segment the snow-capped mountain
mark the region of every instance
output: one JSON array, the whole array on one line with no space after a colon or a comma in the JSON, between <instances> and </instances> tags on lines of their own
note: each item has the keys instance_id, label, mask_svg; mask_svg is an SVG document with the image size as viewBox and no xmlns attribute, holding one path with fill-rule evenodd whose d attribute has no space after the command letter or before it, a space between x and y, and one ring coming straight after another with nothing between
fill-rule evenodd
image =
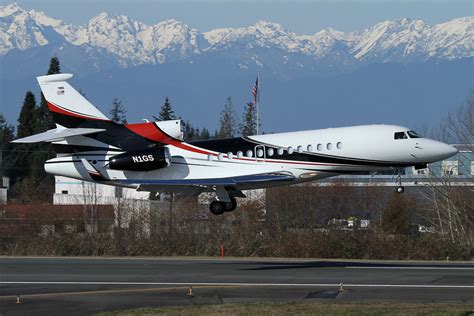
<instances>
[{"instance_id":1,"label":"snow-capped mountain","mask_svg":"<svg viewBox=\"0 0 474 316\"><path fill-rule=\"evenodd\" d=\"M473 44L474 32L474 17L466 17L452 20L448 22L430 26L426 25L422 20L412 20L405 18L392 21L385 21L377 24L361 33L358 38L357 43L351 47L351 51L356 59L363 60L380 61L384 62L391 61L398 61L435 58L442 59L454 59L464 57L470 57L474 56Z\"/></svg>"},{"instance_id":2,"label":"snow-capped mountain","mask_svg":"<svg viewBox=\"0 0 474 316\"><path fill-rule=\"evenodd\" d=\"M331 29L324 29L312 35L298 34L286 29L280 24L261 21L247 27L217 29L202 33L177 20L167 20L150 26L121 15L112 15L102 13L94 17L85 25L76 26L48 16L41 12L24 10L16 3L0 7L0 56L16 49L22 51L41 46L63 42L77 46L86 46L90 49L97 48L115 57L118 63L124 67L145 64L161 64L210 54L214 56L220 54L224 55L241 68L252 66L273 68L290 67L296 68L345 67L376 62L414 62L432 59L450 60L474 56L473 42L474 32L474 17L466 17L431 26L420 20L401 19L381 22L361 32L344 33Z\"/></svg>"}]
</instances>

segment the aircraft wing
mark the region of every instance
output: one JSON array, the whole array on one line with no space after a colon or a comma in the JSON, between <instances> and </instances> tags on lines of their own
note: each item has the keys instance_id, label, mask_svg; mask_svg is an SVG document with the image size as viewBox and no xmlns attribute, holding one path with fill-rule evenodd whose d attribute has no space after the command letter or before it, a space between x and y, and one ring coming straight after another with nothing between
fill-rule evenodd
<instances>
[{"instance_id":1,"label":"aircraft wing","mask_svg":"<svg viewBox=\"0 0 474 316\"><path fill-rule=\"evenodd\" d=\"M185 187L212 187L216 186L233 187L258 184L260 183L277 182L289 182L295 179L293 175L285 173L269 173L265 174L259 174L222 178L194 179L162 180L160 179L154 180L121 180L120 183L127 184L139 184L138 190L148 190L152 187L157 189L162 188Z\"/></svg>"},{"instance_id":2,"label":"aircraft wing","mask_svg":"<svg viewBox=\"0 0 474 316\"><path fill-rule=\"evenodd\" d=\"M26 137L12 141L12 143L27 143L48 142L52 142L62 140L69 137L84 135L92 134L101 132L106 131L105 129L85 128L63 128L59 129L57 128L55 129L49 130L45 132Z\"/></svg>"}]
</instances>

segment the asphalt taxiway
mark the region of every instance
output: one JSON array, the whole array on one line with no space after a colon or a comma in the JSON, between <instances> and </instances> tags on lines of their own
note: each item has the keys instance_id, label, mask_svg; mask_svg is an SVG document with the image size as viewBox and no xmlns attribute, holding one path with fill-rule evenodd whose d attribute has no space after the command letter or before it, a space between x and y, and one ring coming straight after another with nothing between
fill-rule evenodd
<instances>
[{"instance_id":1,"label":"asphalt taxiway","mask_svg":"<svg viewBox=\"0 0 474 316\"><path fill-rule=\"evenodd\" d=\"M333 301L394 300L408 302L453 302L474 303L474 263L446 263L347 261L266 259L230 259L144 258L36 258L0 257L0 315L30 314L41 315L61 314L78 315L89 314L103 311L151 306L215 304L243 302L282 301ZM16 304L18 294L21 304ZM193 295L188 295L191 287Z\"/></svg>"}]
</instances>

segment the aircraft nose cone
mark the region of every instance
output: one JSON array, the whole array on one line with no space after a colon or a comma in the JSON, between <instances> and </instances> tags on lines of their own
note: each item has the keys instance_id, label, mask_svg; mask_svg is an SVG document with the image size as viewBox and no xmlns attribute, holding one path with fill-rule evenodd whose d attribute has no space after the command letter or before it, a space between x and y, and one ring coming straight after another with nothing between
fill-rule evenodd
<instances>
[{"instance_id":1,"label":"aircraft nose cone","mask_svg":"<svg viewBox=\"0 0 474 316\"><path fill-rule=\"evenodd\" d=\"M439 155L441 158L442 159L446 159L455 155L458 153L458 149L454 147L447 144L442 143L442 146L440 146L439 151Z\"/></svg>"},{"instance_id":2,"label":"aircraft nose cone","mask_svg":"<svg viewBox=\"0 0 474 316\"><path fill-rule=\"evenodd\" d=\"M458 149L452 146L448 145L447 144L446 153L447 157L450 157L456 155L458 153Z\"/></svg>"},{"instance_id":3,"label":"aircraft nose cone","mask_svg":"<svg viewBox=\"0 0 474 316\"><path fill-rule=\"evenodd\" d=\"M419 158L429 163L446 159L453 156L458 153L458 149L452 146L445 143L433 140L426 139L420 144L422 149Z\"/></svg>"}]
</instances>

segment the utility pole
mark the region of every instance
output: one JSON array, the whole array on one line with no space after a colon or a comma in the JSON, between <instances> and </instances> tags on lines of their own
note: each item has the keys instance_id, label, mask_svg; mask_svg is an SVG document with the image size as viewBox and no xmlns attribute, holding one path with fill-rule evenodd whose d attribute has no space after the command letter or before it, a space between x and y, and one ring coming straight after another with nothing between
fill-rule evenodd
<instances>
[{"instance_id":1,"label":"utility pole","mask_svg":"<svg viewBox=\"0 0 474 316\"><path fill-rule=\"evenodd\" d=\"M258 136L259 132L260 119L259 116L259 101L260 97L259 80L259 73L257 73L257 78L255 83L252 89L252 94L254 97L254 105L256 108L256 133Z\"/></svg>"}]
</instances>

